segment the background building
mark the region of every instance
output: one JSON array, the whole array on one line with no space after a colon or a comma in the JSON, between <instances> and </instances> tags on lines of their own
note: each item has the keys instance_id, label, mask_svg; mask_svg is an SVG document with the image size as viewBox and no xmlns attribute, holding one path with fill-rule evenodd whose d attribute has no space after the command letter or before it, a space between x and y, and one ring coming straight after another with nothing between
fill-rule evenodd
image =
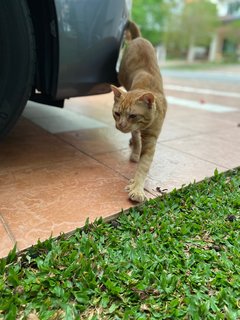
<instances>
[{"instance_id":1,"label":"background building","mask_svg":"<svg viewBox=\"0 0 240 320\"><path fill-rule=\"evenodd\" d=\"M218 10L220 21L221 23L214 36L210 47L209 54L209 61L222 61L223 59L226 61L240 61L240 0L212 0L212 2L216 3Z\"/></svg>"}]
</instances>

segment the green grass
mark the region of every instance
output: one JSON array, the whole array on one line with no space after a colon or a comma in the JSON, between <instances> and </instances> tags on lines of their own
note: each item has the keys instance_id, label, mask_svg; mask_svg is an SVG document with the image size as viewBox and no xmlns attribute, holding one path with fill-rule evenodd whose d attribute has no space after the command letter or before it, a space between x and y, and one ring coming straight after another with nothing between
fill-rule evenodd
<instances>
[{"instance_id":1,"label":"green grass","mask_svg":"<svg viewBox=\"0 0 240 320\"><path fill-rule=\"evenodd\" d=\"M240 202L240 167L225 174L215 173L214 177L197 184L192 184L184 188L148 202L121 214L119 218L109 223L99 220L91 225L87 223L82 230L78 230L71 236L62 235L59 239L50 239L33 247L18 255L13 250L6 259L0 260L0 319L33 319L29 315L37 314L40 320L67 319L191 319L240 319Z\"/></svg>"}]
</instances>

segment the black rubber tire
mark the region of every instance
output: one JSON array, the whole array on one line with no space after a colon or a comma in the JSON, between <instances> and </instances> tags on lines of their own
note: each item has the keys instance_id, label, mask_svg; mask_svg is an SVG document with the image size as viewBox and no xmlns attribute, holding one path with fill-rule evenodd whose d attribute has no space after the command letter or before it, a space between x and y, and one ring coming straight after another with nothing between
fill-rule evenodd
<instances>
[{"instance_id":1,"label":"black rubber tire","mask_svg":"<svg viewBox=\"0 0 240 320\"><path fill-rule=\"evenodd\" d=\"M35 66L35 39L34 39L32 23L27 4L25 0L5 0L0 2L0 138L6 135L14 125L21 114L31 93Z\"/></svg>"}]
</instances>

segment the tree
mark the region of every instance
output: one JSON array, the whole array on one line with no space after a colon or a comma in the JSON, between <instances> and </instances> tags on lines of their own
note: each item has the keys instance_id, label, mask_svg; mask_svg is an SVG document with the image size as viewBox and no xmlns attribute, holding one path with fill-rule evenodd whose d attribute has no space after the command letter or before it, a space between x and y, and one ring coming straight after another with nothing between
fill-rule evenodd
<instances>
[{"instance_id":1,"label":"tree","mask_svg":"<svg viewBox=\"0 0 240 320\"><path fill-rule=\"evenodd\" d=\"M154 44L152 45L157 45L163 41L165 30L165 25L171 11L171 7L176 3L176 0L133 0L133 4L132 15L133 19L139 26L141 30L143 36L149 40Z\"/></svg>"},{"instance_id":2,"label":"tree","mask_svg":"<svg viewBox=\"0 0 240 320\"><path fill-rule=\"evenodd\" d=\"M210 44L213 32L215 31L218 25L218 18L216 5L212 3L208 0L194 0L194 1L186 3L182 12L180 19L180 35L184 45L188 47L188 60L190 63L193 59L193 50L194 46L204 46Z\"/></svg>"},{"instance_id":3,"label":"tree","mask_svg":"<svg viewBox=\"0 0 240 320\"><path fill-rule=\"evenodd\" d=\"M234 21L229 25L228 32L229 39L235 44L239 44L240 40L240 20L235 20L237 21Z\"/></svg>"},{"instance_id":4,"label":"tree","mask_svg":"<svg viewBox=\"0 0 240 320\"><path fill-rule=\"evenodd\" d=\"M225 25L225 37L224 54L224 58L229 61L233 62L234 61L239 61L240 55L240 20L236 20L231 22L227 25Z\"/></svg>"},{"instance_id":5,"label":"tree","mask_svg":"<svg viewBox=\"0 0 240 320\"><path fill-rule=\"evenodd\" d=\"M210 44L213 32L215 31L218 25L218 18L216 5L209 0L194 0L190 1L178 0L133 0L133 6L132 15L133 19L139 26L143 36L149 40L155 45L164 44L168 50L172 48L180 52L184 52L188 51L188 61L192 60L193 56L192 54L194 46L205 46Z\"/></svg>"}]
</instances>

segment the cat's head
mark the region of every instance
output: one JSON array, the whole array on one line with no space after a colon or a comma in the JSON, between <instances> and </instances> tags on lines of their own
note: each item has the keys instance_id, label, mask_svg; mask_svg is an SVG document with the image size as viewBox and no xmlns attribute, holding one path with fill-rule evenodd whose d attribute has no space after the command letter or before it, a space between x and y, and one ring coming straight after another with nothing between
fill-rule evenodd
<instances>
[{"instance_id":1,"label":"cat's head","mask_svg":"<svg viewBox=\"0 0 240 320\"><path fill-rule=\"evenodd\" d=\"M150 92L141 90L135 90L126 92L112 85L111 84L111 88L114 94L114 104L112 110L116 125L117 129L125 133L137 130L142 130L147 128L153 122L156 108L154 95Z\"/></svg>"}]
</instances>

